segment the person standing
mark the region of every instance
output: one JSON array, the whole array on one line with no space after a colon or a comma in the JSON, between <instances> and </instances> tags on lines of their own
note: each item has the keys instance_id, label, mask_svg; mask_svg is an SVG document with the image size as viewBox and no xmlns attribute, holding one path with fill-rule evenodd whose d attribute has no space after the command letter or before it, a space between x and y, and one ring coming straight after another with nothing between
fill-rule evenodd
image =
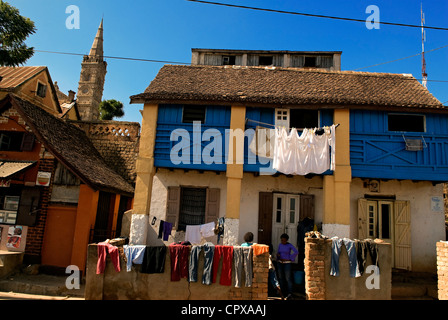
<instances>
[{"instance_id":1,"label":"person standing","mask_svg":"<svg viewBox=\"0 0 448 320\"><path fill-rule=\"evenodd\" d=\"M287 292L287 300L292 298L293 285L292 264L298 254L298 250L292 244L288 242L289 238L288 234L282 234L280 238L281 242L278 247L277 254L277 262L278 274L281 288L283 292Z\"/></svg>"}]
</instances>

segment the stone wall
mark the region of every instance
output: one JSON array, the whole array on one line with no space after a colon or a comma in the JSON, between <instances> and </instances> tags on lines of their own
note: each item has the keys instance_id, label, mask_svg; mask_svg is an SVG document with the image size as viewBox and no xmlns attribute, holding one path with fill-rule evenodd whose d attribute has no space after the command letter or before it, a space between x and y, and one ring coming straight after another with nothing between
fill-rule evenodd
<instances>
[{"instance_id":1,"label":"stone wall","mask_svg":"<svg viewBox=\"0 0 448 320\"><path fill-rule=\"evenodd\" d=\"M437 264L438 286L438 300L448 300L448 241L440 241L436 243L437 253Z\"/></svg>"},{"instance_id":2,"label":"stone wall","mask_svg":"<svg viewBox=\"0 0 448 320\"><path fill-rule=\"evenodd\" d=\"M107 254L105 273L96 275L97 258L97 244L90 244L88 248L85 295L85 300L267 300L268 294L268 262L269 257L268 253L253 257L253 280L252 287L245 287L243 278L243 285L236 289L234 279L231 286L219 285L220 269L218 269L217 282L210 285L201 284L202 273L204 260L202 252L199 257L198 282L189 282L184 277L178 281L171 281L171 272L169 250L167 250L164 273L160 274L148 274L139 272L140 265L133 265L132 270L127 272L124 260L120 258L121 271L116 273L110 258ZM234 265L232 265L232 278L235 278Z\"/></svg>"},{"instance_id":3,"label":"stone wall","mask_svg":"<svg viewBox=\"0 0 448 320\"><path fill-rule=\"evenodd\" d=\"M140 126L139 122L130 122L109 120L111 121L71 121L69 122L79 127L85 132L108 165L113 169L132 185L135 183L136 175L136 170L135 166L139 148Z\"/></svg>"},{"instance_id":4,"label":"stone wall","mask_svg":"<svg viewBox=\"0 0 448 320\"><path fill-rule=\"evenodd\" d=\"M306 296L308 300L391 300L392 256L392 249L390 244L384 242L378 244L380 276L376 278L377 282L373 279L373 272L365 272L361 277L353 278L349 276L349 265L347 252L344 245L342 245L339 261L340 276L330 276L332 245L332 240L328 239L306 237L305 242L305 284ZM369 254L367 255L366 267L373 264ZM373 283L378 285L372 287Z\"/></svg>"}]
</instances>

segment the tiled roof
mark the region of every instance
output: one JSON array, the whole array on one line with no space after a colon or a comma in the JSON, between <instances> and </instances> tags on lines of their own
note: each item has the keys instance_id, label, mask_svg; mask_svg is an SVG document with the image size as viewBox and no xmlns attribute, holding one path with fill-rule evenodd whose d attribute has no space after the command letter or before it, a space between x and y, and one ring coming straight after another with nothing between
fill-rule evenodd
<instances>
[{"instance_id":1,"label":"tiled roof","mask_svg":"<svg viewBox=\"0 0 448 320\"><path fill-rule=\"evenodd\" d=\"M34 76L46 69L46 67L42 66L31 66L29 67L0 67L0 75L2 78L0 82L0 89L8 90L8 89L12 90Z\"/></svg>"},{"instance_id":2,"label":"tiled roof","mask_svg":"<svg viewBox=\"0 0 448 320\"><path fill-rule=\"evenodd\" d=\"M193 65L195 66L165 65L143 93L131 97L131 103L140 103L153 101L157 103L209 103L276 106L290 106L311 105L333 107L357 107L361 106L411 108L448 110L425 88L411 75L341 71L310 70L289 68L278 68Z\"/></svg>"},{"instance_id":3,"label":"tiled roof","mask_svg":"<svg viewBox=\"0 0 448 320\"><path fill-rule=\"evenodd\" d=\"M130 195L134 192L134 188L118 174L107 165L84 131L79 128L53 116L37 106L14 95L9 94L9 98L11 103L17 110L21 116L37 137L54 156L67 167L85 183L94 189Z\"/></svg>"}]
</instances>

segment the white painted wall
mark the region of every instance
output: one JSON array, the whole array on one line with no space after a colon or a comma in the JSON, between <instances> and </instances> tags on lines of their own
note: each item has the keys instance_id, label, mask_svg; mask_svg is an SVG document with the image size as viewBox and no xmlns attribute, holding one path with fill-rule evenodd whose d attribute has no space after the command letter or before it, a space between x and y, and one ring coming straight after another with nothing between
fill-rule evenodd
<instances>
[{"instance_id":1,"label":"white painted wall","mask_svg":"<svg viewBox=\"0 0 448 320\"><path fill-rule=\"evenodd\" d=\"M158 234L160 220L166 220L166 211L167 191L169 186L180 186L203 187L216 188L220 189L220 207L219 211L220 217L225 216L226 206L226 192L227 190L225 173L217 174L213 172L208 172L200 173L196 171L185 172L182 170L171 170L159 168L153 179L153 185L149 221L149 231L147 237L147 245L160 245L163 241L157 238ZM164 244L168 245L173 242L183 241L186 233L173 231L171 238ZM206 238L204 242L209 241L216 244L216 236L214 237ZM151 224L153 217L157 218L155 225L153 227ZM219 244L223 244L221 240Z\"/></svg>"},{"instance_id":2,"label":"white painted wall","mask_svg":"<svg viewBox=\"0 0 448 320\"><path fill-rule=\"evenodd\" d=\"M423 272L436 272L436 243L441 240L445 240L445 220L444 211L434 212L431 209L431 198L435 196L439 197L443 197L443 186L440 184L433 186L432 182L413 182L409 180L397 181L399 180L380 181L380 193L370 193L368 188L364 188L362 179L356 178L352 180L351 189L351 228L350 233L352 238L357 238L357 202L359 198L363 198L366 194L378 196L385 195L395 195L397 200L406 200L410 201L411 219L411 237L412 259L412 270Z\"/></svg>"}]
</instances>

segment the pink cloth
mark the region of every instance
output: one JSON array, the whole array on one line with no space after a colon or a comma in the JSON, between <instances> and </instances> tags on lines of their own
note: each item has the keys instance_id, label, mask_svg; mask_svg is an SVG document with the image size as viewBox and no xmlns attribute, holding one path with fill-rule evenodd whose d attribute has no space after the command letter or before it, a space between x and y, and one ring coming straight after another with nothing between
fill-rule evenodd
<instances>
[{"instance_id":1,"label":"pink cloth","mask_svg":"<svg viewBox=\"0 0 448 320\"><path fill-rule=\"evenodd\" d=\"M108 251L112 262L116 271L119 272L121 271L120 264L118 248L117 247L105 242L102 242L97 244L98 259L97 263L97 267L96 274L100 274L104 273L106 262L107 251Z\"/></svg>"}]
</instances>

